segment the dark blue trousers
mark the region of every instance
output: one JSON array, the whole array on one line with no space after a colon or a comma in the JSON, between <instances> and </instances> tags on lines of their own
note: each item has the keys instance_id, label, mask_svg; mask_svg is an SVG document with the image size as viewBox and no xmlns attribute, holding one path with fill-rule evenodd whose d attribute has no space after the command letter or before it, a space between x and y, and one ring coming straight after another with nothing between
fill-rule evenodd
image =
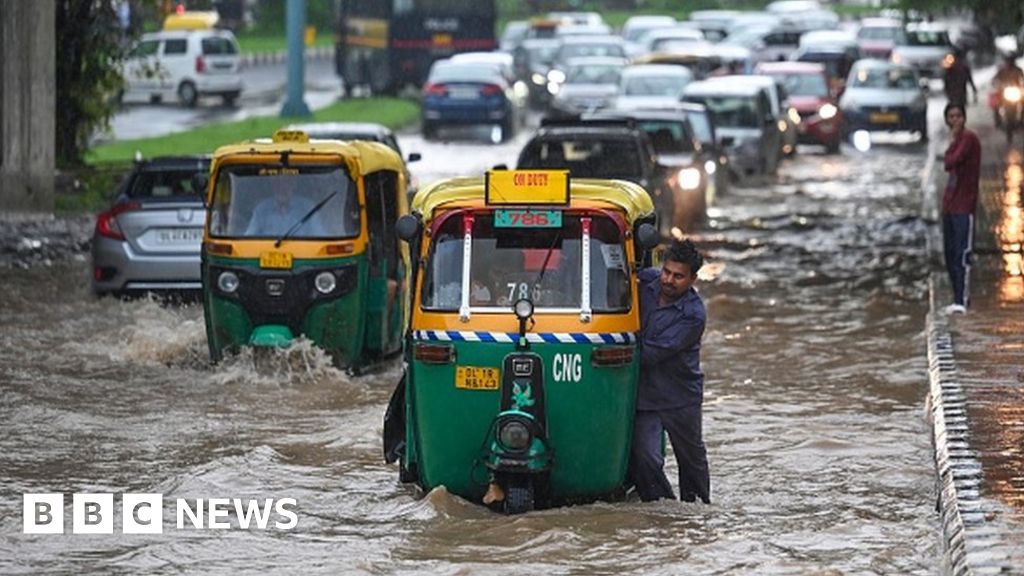
<instances>
[{"instance_id":1,"label":"dark blue trousers","mask_svg":"<svg viewBox=\"0 0 1024 576\"><path fill-rule=\"evenodd\" d=\"M974 216L970 214L944 214L943 219L943 234L945 263L954 294L954 303L967 306L969 297L969 286L970 258L973 246Z\"/></svg>"},{"instance_id":2,"label":"dark blue trousers","mask_svg":"<svg viewBox=\"0 0 1024 576\"><path fill-rule=\"evenodd\" d=\"M677 460L679 471L680 500L692 502L698 498L705 503L710 503L710 480L706 449L702 439L702 405L693 406L657 411L637 411L636 416L630 462L630 475L640 497L645 502L663 498L674 499L673 490L664 472L664 459L662 451L662 431L667 432Z\"/></svg>"}]
</instances>

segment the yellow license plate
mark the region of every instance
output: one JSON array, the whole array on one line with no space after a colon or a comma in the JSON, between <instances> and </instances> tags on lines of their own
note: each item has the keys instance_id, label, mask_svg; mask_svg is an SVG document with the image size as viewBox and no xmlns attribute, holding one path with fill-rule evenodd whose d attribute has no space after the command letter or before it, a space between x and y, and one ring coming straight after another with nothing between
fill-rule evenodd
<instances>
[{"instance_id":1,"label":"yellow license plate","mask_svg":"<svg viewBox=\"0 0 1024 576\"><path fill-rule=\"evenodd\" d=\"M895 123L899 122L899 114L894 112L888 113L871 113L869 117L871 122L878 123Z\"/></svg>"},{"instance_id":2,"label":"yellow license plate","mask_svg":"<svg viewBox=\"0 0 1024 576\"><path fill-rule=\"evenodd\" d=\"M455 388L473 390L496 390L499 388L500 374L499 368L485 367L459 366L456 369Z\"/></svg>"},{"instance_id":3,"label":"yellow license plate","mask_svg":"<svg viewBox=\"0 0 1024 576\"><path fill-rule=\"evenodd\" d=\"M279 252L265 252L260 254L260 259L259 263L261 268L282 269L291 269L293 264L293 259L292 254Z\"/></svg>"}]
</instances>

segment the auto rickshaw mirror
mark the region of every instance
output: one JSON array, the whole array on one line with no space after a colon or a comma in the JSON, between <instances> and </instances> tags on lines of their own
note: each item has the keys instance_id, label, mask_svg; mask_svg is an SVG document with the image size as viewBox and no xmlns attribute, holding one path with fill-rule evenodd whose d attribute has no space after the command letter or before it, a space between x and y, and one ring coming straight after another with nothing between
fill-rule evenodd
<instances>
[{"instance_id":1,"label":"auto rickshaw mirror","mask_svg":"<svg viewBox=\"0 0 1024 576\"><path fill-rule=\"evenodd\" d=\"M638 228L636 234L636 241L640 248L644 250L650 250L657 246L660 240L660 236L657 229L654 225L644 222Z\"/></svg>"},{"instance_id":2,"label":"auto rickshaw mirror","mask_svg":"<svg viewBox=\"0 0 1024 576\"><path fill-rule=\"evenodd\" d=\"M411 242L419 236L421 229L421 224L420 219L411 214L407 214L400 217L396 224L396 231L399 238L407 242Z\"/></svg>"}]
</instances>

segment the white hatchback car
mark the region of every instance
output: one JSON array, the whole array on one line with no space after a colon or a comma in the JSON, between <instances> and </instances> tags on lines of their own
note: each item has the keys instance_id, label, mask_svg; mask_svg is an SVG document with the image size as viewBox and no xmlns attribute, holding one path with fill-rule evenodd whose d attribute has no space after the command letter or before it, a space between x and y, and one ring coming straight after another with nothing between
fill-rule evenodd
<instances>
[{"instance_id":1,"label":"white hatchback car","mask_svg":"<svg viewBox=\"0 0 1024 576\"><path fill-rule=\"evenodd\" d=\"M243 84L240 69L239 47L233 34L229 30L211 29L195 30L168 30L144 34L123 64L124 91L121 96L136 95L147 97L153 102L176 97L183 105L191 107L196 105L200 96L212 95L221 97L226 105L233 105L243 90Z\"/></svg>"}]
</instances>

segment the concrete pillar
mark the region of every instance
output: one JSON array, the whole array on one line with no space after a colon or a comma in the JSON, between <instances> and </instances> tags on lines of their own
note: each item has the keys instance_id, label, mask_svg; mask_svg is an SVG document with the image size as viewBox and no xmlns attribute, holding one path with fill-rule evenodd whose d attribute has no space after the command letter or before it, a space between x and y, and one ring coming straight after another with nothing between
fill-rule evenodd
<instances>
[{"instance_id":1,"label":"concrete pillar","mask_svg":"<svg viewBox=\"0 0 1024 576\"><path fill-rule=\"evenodd\" d=\"M20 211L52 211L54 205L56 56L55 51L55 0L0 0L0 208L3 212Z\"/></svg>"}]
</instances>

